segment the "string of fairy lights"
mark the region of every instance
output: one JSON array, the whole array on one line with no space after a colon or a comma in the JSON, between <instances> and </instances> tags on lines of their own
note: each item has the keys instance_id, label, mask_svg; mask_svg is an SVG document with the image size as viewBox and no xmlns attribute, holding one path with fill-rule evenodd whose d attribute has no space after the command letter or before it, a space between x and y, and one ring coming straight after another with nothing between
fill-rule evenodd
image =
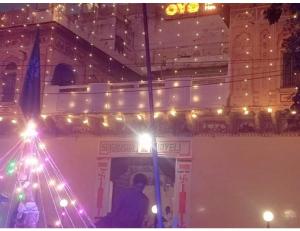
<instances>
[{"instance_id":1,"label":"string of fairy lights","mask_svg":"<svg viewBox=\"0 0 300 231\"><path fill-rule=\"evenodd\" d=\"M59 228L94 227L93 221L88 215L84 208L79 202L69 184L63 176L60 170L47 150L46 145L42 142L36 129L36 125L30 120L25 130L21 134L21 139L9 150L1 157L0 180L7 183L4 189L8 190L9 187L13 187L12 195L9 200L9 207L6 218L6 227L9 223L9 220L13 213L12 209L14 204L23 203L27 201L34 201L37 206L37 210L32 211L38 212L43 219L39 223L45 227L51 226ZM10 182L16 182L11 185ZM54 210L52 214L50 210Z\"/></svg>"},{"instance_id":2,"label":"string of fairy lights","mask_svg":"<svg viewBox=\"0 0 300 231\"><path fill-rule=\"evenodd\" d=\"M217 85L222 88L227 84L238 84L243 92L243 98L244 104L241 108L244 115L249 115L249 107L253 107L252 96L253 80L268 81L268 99L266 104L267 112L272 113L272 96L271 81L276 82L280 75L275 68L280 66L276 64L279 58L272 56L276 52L274 47L269 48L269 55L261 59L253 58L253 43L250 36L244 38L248 44L244 53L244 57L227 61L224 56L224 51L219 54L219 60L211 61L204 61L199 63L207 63L211 62L220 64L225 62L232 66L232 79L228 81L222 78L223 70L219 69L220 77L220 82L207 83L187 86L179 86L175 80L171 87L163 87L157 91L173 88L175 91L179 88L191 88L191 90L197 90L200 86ZM100 33L97 27L97 22L99 11L99 7L107 7L106 4L76 4L69 9L74 13L76 19L72 21L77 32L76 34L81 34L82 27L80 25L83 18L82 13L87 9L92 16L92 26L88 28L89 39L90 45L89 62L86 67L94 73L94 56L93 52L97 42L95 34ZM157 49L162 50L174 49L174 47L166 47L167 42L162 39L166 31L163 24L168 22L162 13L160 20L161 21L157 29L158 38L156 43L158 48L155 47L150 50L154 53ZM124 89L119 89L119 91L84 92L60 93L44 93L45 97L52 94L73 94L71 95L85 94L88 96L92 94L104 94L110 99L114 93L121 95L128 92L140 91L143 95L143 90L136 89L132 90ZM81 38L77 35L74 36L73 61L74 72L78 72L82 65L80 65L78 42ZM65 19L67 7L63 4L54 4L52 10L57 21L61 22ZM55 66L55 64L51 64L52 60L51 56L52 52L47 53L47 60L45 64L46 74L49 78L46 78L45 85L48 85L50 81L48 81ZM125 26L132 20L131 16L135 13L131 13L130 4L123 4L125 9L121 18ZM124 26L124 34L123 51L122 55L125 57L132 57L124 51L130 52L126 38L129 34L128 27ZM268 66L266 71L254 73L257 64L262 62L269 62ZM221 51L231 44L225 41L214 41L207 44L215 44L219 46ZM35 22L37 16L34 11L28 16L24 28L30 23ZM197 57L190 61L179 62L178 57L173 58L174 63L187 64L196 63L200 62ZM51 41L49 50L53 51L54 35L55 26L53 26L50 39ZM246 21L243 29L245 33L249 35L249 31L252 27ZM225 104L216 109L217 115L222 115L226 106ZM140 37L141 43L138 50L143 51L144 45L143 40L144 32L142 31ZM113 9L111 14L112 18L117 16L117 8L115 4L111 4ZM106 112L111 112L111 106L107 100L104 107ZM182 77L181 70L174 68L174 76ZM140 67L139 62L134 63L128 62L125 66ZM176 33L176 37L179 42L183 39L184 34ZM226 32L225 27L221 27L219 32L226 38ZM182 19L177 19L177 28L184 24ZM195 51L199 50L200 44L190 45ZM199 96L194 95L191 100L195 102L199 102ZM145 108L145 104L141 102L137 107L142 110ZM200 37L201 33L195 31L194 35L196 40ZM144 58L143 53L136 56L144 62ZM176 116L176 109L172 108L170 113ZM155 55L162 58L165 54L160 52ZM123 100L119 99L117 104L121 105L124 104ZM110 25L114 31L116 26L115 22ZM216 95L218 100L222 101L222 95ZM201 25L200 20L196 20L195 25ZM86 97L86 103L90 104L91 100ZM88 109L84 109L83 114L89 113ZM4 24L2 19L1 27L9 26ZM175 46L176 51L180 50L180 46ZM247 10L243 13L247 15L251 13ZM154 60L153 64L162 64L162 62L156 62ZM71 107L74 107L75 102L70 102ZM266 38L272 41L271 34ZM108 60L110 64L113 59L111 56ZM160 105L160 102L156 102L157 109ZM261 77L252 77L256 75L265 75ZM163 76L159 76L157 80L161 80ZM27 10L21 9L21 14ZM52 12L47 8L47 14ZM25 8L30 9L29 3ZM108 72L112 67L108 65ZM194 76L199 75L196 70ZM113 39L113 33L109 37ZM160 6L163 10L165 5ZM243 71L242 75L239 71ZM107 83L111 84L109 80Z\"/></svg>"},{"instance_id":3,"label":"string of fairy lights","mask_svg":"<svg viewBox=\"0 0 300 231\"><path fill-rule=\"evenodd\" d=\"M251 81L251 87L250 84L249 79L245 77L242 85L241 89L245 91L243 92L244 98L243 97L244 104L243 108L244 114L249 114L249 110L247 105L251 104L252 99L253 101L253 96L249 97L250 92L253 93L253 84ZM251 35L251 27L248 22L245 22L242 32L246 34L247 35L245 43L246 43L246 47L244 53L244 57L250 56L251 60L252 53L254 53L254 43L252 42ZM268 53L270 54L263 53L264 58L268 58L271 53L272 55L274 50L272 47L273 45L271 40L272 38L271 33L270 35L269 32L264 36L268 37L261 40L266 44L262 44L262 47L269 46ZM244 73L249 73L251 74L256 67L257 69L257 66L250 60L248 62L239 66L244 65L245 70ZM267 111L271 113L273 109L269 106L272 93L271 88L270 90L271 84L268 83L268 88L267 105L268 103ZM265 65L264 68L267 72L271 72L273 67L275 66L273 62L271 60L266 67ZM276 81L277 79L271 77L271 75L267 75L269 76L265 79L268 81ZM233 74L235 73L235 69L237 65L233 65L232 68ZM248 10L247 10L243 13L248 16L250 14ZM266 38L269 41L265 41ZM239 71L238 69L237 72Z\"/></svg>"}]
</instances>

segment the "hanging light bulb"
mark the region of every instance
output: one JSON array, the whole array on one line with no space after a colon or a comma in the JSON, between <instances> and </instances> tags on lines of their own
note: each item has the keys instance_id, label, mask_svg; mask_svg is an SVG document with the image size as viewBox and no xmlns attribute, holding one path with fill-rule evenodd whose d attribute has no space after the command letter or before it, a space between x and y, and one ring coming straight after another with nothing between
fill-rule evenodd
<instances>
[{"instance_id":1,"label":"hanging light bulb","mask_svg":"<svg viewBox=\"0 0 300 231\"><path fill-rule=\"evenodd\" d=\"M221 109L217 109L217 114L219 115L223 114L223 109L219 108Z\"/></svg>"},{"instance_id":2,"label":"hanging light bulb","mask_svg":"<svg viewBox=\"0 0 300 231\"><path fill-rule=\"evenodd\" d=\"M174 117L175 117L177 113L175 109L174 108L170 110L170 114Z\"/></svg>"},{"instance_id":3,"label":"hanging light bulb","mask_svg":"<svg viewBox=\"0 0 300 231\"><path fill-rule=\"evenodd\" d=\"M243 107L243 109L244 115L248 115L249 113L248 108L247 107Z\"/></svg>"},{"instance_id":4,"label":"hanging light bulb","mask_svg":"<svg viewBox=\"0 0 300 231\"><path fill-rule=\"evenodd\" d=\"M271 107L268 107L267 110L268 113L272 113L272 111L273 111Z\"/></svg>"},{"instance_id":5,"label":"hanging light bulb","mask_svg":"<svg viewBox=\"0 0 300 231\"><path fill-rule=\"evenodd\" d=\"M102 125L105 127L109 127L109 125L107 121L103 121L105 122L102 122Z\"/></svg>"},{"instance_id":6,"label":"hanging light bulb","mask_svg":"<svg viewBox=\"0 0 300 231\"><path fill-rule=\"evenodd\" d=\"M63 198L63 199L60 200L60 207L64 208L68 206L68 200L67 200Z\"/></svg>"},{"instance_id":7,"label":"hanging light bulb","mask_svg":"<svg viewBox=\"0 0 300 231\"><path fill-rule=\"evenodd\" d=\"M83 120L83 124L88 125L89 123L89 122L88 118L87 118Z\"/></svg>"},{"instance_id":8,"label":"hanging light bulb","mask_svg":"<svg viewBox=\"0 0 300 231\"><path fill-rule=\"evenodd\" d=\"M42 114L41 117L44 121L47 117L47 115Z\"/></svg>"},{"instance_id":9,"label":"hanging light bulb","mask_svg":"<svg viewBox=\"0 0 300 231\"><path fill-rule=\"evenodd\" d=\"M123 121L123 119L122 115L118 115L114 118L118 121Z\"/></svg>"},{"instance_id":10,"label":"hanging light bulb","mask_svg":"<svg viewBox=\"0 0 300 231\"><path fill-rule=\"evenodd\" d=\"M195 119L199 116L194 112L192 112L191 115L192 118Z\"/></svg>"},{"instance_id":11,"label":"hanging light bulb","mask_svg":"<svg viewBox=\"0 0 300 231\"><path fill-rule=\"evenodd\" d=\"M143 120L144 119L144 115L142 114L137 114L138 121L139 120Z\"/></svg>"},{"instance_id":12,"label":"hanging light bulb","mask_svg":"<svg viewBox=\"0 0 300 231\"><path fill-rule=\"evenodd\" d=\"M155 119L159 117L160 116L160 112L156 112L155 111L154 116Z\"/></svg>"}]
</instances>

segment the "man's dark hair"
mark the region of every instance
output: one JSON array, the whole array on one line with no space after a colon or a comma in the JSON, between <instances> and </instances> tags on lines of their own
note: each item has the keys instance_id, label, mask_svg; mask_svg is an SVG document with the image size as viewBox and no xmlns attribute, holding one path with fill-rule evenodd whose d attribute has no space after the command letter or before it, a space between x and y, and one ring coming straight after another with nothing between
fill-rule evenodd
<instances>
[{"instance_id":1,"label":"man's dark hair","mask_svg":"<svg viewBox=\"0 0 300 231\"><path fill-rule=\"evenodd\" d=\"M144 174L139 173L138 175L137 173L134 177L133 182L134 185L140 184L145 185L147 185L147 178Z\"/></svg>"}]
</instances>

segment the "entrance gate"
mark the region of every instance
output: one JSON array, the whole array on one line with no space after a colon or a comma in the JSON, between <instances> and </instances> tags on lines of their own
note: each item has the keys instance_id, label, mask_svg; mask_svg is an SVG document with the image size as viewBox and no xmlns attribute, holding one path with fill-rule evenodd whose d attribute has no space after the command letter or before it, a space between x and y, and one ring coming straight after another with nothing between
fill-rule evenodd
<instances>
[{"instance_id":1,"label":"entrance gate","mask_svg":"<svg viewBox=\"0 0 300 231\"><path fill-rule=\"evenodd\" d=\"M180 227L188 227L189 223L190 205L190 188L192 164L191 161L192 157L191 152L191 143L189 139L185 138L157 138L157 146L158 156L162 157L175 159L175 168L174 201L172 206L173 210L173 215L178 221ZM98 167L98 183L99 181L97 196L97 216L103 217L109 212L111 211L112 203L112 195L113 189L110 175L112 158L133 157L151 157L151 153L139 152L137 140L128 138L124 139L108 138L100 141L99 148L99 152L97 157Z\"/></svg>"}]
</instances>

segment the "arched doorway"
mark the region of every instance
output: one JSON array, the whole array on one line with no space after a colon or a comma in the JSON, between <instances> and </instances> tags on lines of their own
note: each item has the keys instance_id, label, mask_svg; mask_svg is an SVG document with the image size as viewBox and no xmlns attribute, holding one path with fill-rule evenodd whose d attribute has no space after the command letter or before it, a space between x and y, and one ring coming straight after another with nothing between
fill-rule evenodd
<instances>
[{"instance_id":1,"label":"arched doorway","mask_svg":"<svg viewBox=\"0 0 300 231\"><path fill-rule=\"evenodd\" d=\"M4 72L1 77L2 89L2 94L1 101L4 102L13 102L15 97L16 80L17 76L17 67L16 63L12 62L11 62L6 65Z\"/></svg>"},{"instance_id":2,"label":"arched doorway","mask_svg":"<svg viewBox=\"0 0 300 231\"><path fill-rule=\"evenodd\" d=\"M128 187L136 173L141 173L147 176L149 183L143 192L149 197L150 206L154 204L154 184L151 154L146 152L140 152L138 148L138 144L135 138L114 139L109 138L105 139L101 139L99 146L99 154L97 158L98 166L98 174L99 180L97 194L97 203L95 203L97 211L97 217L103 217L112 211L115 202L114 198L116 197L122 187ZM188 227L191 213L190 208L191 170L192 162L190 138L180 138L176 139L172 138L158 138L157 143L158 159L159 164L162 202L163 210L168 206L172 209L174 222L177 227ZM144 224L148 227L151 226L151 219L146 219L150 221ZM150 210L147 214L153 218Z\"/></svg>"},{"instance_id":3,"label":"arched doorway","mask_svg":"<svg viewBox=\"0 0 300 231\"><path fill-rule=\"evenodd\" d=\"M51 83L52 85L65 86L71 85L75 84L76 81L76 77L74 72L73 71L72 66L64 63L59 63L61 64L56 65Z\"/></svg>"},{"instance_id":4,"label":"arched doorway","mask_svg":"<svg viewBox=\"0 0 300 231\"><path fill-rule=\"evenodd\" d=\"M153 166L151 157L121 157L117 158L111 158L110 178L112 185L112 210L116 207L117 199L124 189L129 188L132 184L132 179L136 174L141 173L145 175L148 180L148 184L144 191L145 194L149 200L149 209L148 213L145 218L144 227L150 228L155 226L155 216L150 209L155 205L155 193L153 173ZM175 185L175 172L176 158L167 158L159 157L158 160L160 175L161 194L162 200L162 204L163 214L165 217L165 208L168 207L173 211L174 211L173 203L175 199L174 191Z\"/></svg>"}]
</instances>

